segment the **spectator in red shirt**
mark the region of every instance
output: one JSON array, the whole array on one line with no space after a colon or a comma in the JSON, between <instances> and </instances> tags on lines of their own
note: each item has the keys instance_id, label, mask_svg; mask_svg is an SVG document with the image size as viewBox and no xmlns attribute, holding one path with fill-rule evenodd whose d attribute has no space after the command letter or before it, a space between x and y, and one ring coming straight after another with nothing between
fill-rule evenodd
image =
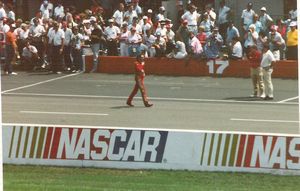
<instances>
[{"instance_id":1,"label":"spectator in red shirt","mask_svg":"<svg viewBox=\"0 0 300 191\"><path fill-rule=\"evenodd\" d=\"M264 87L263 78L262 69L260 66L261 59L262 57L262 53L258 50L256 46L251 46L247 55L250 65L250 74L252 79L253 87L253 95L252 93L251 97L264 97Z\"/></svg>"},{"instance_id":2,"label":"spectator in red shirt","mask_svg":"<svg viewBox=\"0 0 300 191\"><path fill-rule=\"evenodd\" d=\"M153 106L153 104L149 104L147 96L146 91L144 84L145 73L144 68L145 64L144 57L146 57L142 54L141 54L137 56L137 60L135 63L135 83L136 81L134 88L131 93L127 100L127 105L131 107L135 106L132 103L133 97L137 94L138 90L140 90L145 107L149 107Z\"/></svg>"}]
</instances>

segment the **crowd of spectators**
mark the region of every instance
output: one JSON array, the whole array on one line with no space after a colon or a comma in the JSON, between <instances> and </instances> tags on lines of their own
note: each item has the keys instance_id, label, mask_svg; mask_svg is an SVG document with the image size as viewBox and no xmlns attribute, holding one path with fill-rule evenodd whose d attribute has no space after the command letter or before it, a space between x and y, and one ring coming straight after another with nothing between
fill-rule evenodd
<instances>
[{"instance_id":1,"label":"crowd of spectators","mask_svg":"<svg viewBox=\"0 0 300 191\"><path fill-rule=\"evenodd\" d=\"M297 10L291 10L287 19L282 18L275 20L269 15L266 7L262 7L257 14L252 8L252 3L248 3L246 9L241 11L241 26L235 26L233 20L233 11L226 4L225 0L221 0L217 11L211 4L205 5L205 11L200 11L194 4L188 3L185 8L182 1L177 1L180 26L175 29L175 23L167 17L167 10L162 5L157 11L150 9L145 9L139 5L139 0L126 0L108 17L101 5L95 6L80 13L73 7L65 7L61 1L54 5L46 0L41 5L34 18L29 21L24 21L14 14L14 6L0 2L0 31L6 35L6 63L4 69L6 73L13 74L10 63L13 59L15 53L20 56L23 64L29 70L34 70L37 66L44 67L51 62L51 72L60 73L65 70L75 72L83 71L81 58L87 48L91 48L93 55L93 68L91 72L95 72L98 64L98 55L121 56L136 56L142 52L148 57L166 57L178 59L191 59L195 58L204 59L243 59L251 47L256 46L260 52L267 44L277 60L284 59L297 59L298 36L297 29Z\"/></svg>"}]
</instances>

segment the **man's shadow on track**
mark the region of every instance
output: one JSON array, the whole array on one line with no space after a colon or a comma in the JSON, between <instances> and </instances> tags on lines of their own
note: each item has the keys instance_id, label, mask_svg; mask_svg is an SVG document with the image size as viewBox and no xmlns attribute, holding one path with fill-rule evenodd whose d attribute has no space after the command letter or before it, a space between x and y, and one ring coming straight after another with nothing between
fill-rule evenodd
<instances>
[{"instance_id":1,"label":"man's shadow on track","mask_svg":"<svg viewBox=\"0 0 300 191\"><path fill-rule=\"evenodd\" d=\"M225 98L225 100L229 100L240 101L262 101L263 99L259 97L253 97L247 96L249 97L233 97Z\"/></svg>"}]
</instances>

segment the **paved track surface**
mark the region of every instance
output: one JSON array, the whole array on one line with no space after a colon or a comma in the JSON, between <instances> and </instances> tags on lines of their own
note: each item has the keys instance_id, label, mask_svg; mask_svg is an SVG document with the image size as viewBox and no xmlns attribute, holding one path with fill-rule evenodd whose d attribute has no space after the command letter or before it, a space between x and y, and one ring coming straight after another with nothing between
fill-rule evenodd
<instances>
[{"instance_id":1,"label":"paved track surface","mask_svg":"<svg viewBox=\"0 0 300 191\"><path fill-rule=\"evenodd\" d=\"M64 125L102 126L113 127L152 128L198 130L239 131L250 132L279 133L299 134L298 80L274 79L275 99L271 101L248 97L252 92L251 82L249 78L223 78L201 77L180 77L146 76L146 85L149 97L154 106L150 108L144 108L139 94L134 100L135 107L126 107L126 100L134 85L133 75L84 74L65 74L61 75L42 73L23 73L16 76L1 76L2 94L2 123L18 123Z\"/></svg>"}]
</instances>

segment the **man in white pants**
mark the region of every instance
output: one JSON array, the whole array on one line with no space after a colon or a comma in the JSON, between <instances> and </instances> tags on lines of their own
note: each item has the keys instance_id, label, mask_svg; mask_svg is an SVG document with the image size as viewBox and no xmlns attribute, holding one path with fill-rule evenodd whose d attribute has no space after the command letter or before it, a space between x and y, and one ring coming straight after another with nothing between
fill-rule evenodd
<instances>
[{"instance_id":1,"label":"man in white pants","mask_svg":"<svg viewBox=\"0 0 300 191\"><path fill-rule=\"evenodd\" d=\"M269 45L265 45L263 49L263 54L261 64L263 75L263 80L265 89L265 93L266 97L265 96L264 100L272 100L274 99L273 90L273 86L271 77L273 70L273 66L276 61L276 60L273 54L269 49Z\"/></svg>"}]
</instances>

